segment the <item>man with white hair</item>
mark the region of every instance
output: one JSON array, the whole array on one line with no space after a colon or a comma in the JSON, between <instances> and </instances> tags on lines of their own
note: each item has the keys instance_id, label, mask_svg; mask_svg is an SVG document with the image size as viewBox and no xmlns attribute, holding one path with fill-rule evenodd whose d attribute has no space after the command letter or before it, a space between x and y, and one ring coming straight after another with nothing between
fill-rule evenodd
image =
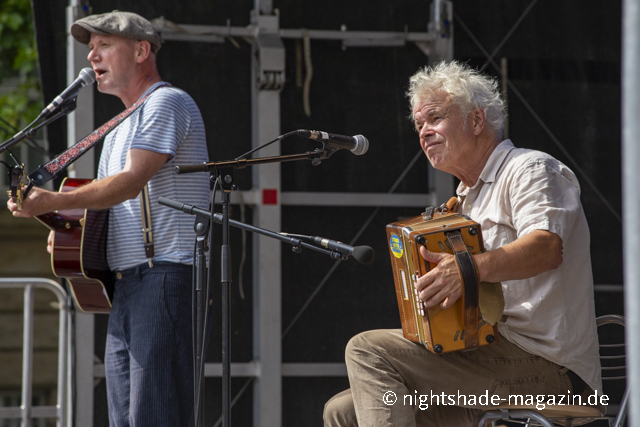
<instances>
[{"instance_id":1,"label":"man with white hair","mask_svg":"<svg viewBox=\"0 0 640 427\"><path fill-rule=\"evenodd\" d=\"M495 80L456 61L424 68L411 77L408 95L421 146L433 167L458 177L456 212L469 216L481 225L486 252L473 255L479 282L501 282L505 299L504 315L498 325L500 336L496 343L468 351L434 354L421 345L405 339L401 330L378 330L364 332L351 339L346 348L346 360L351 388L333 397L325 406L325 426L476 426L481 413L479 396L489 395L507 399L510 395L565 396L569 393L587 395L601 389L588 227L581 204L579 183L572 171L556 159L542 152L516 148L510 140L502 140L506 111ZM421 247L421 256L437 266L417 280L418 298L428 307L450 308L462 295L464 290L454 256L446 253L432 253Z\"/></svg>"}]
</instances>

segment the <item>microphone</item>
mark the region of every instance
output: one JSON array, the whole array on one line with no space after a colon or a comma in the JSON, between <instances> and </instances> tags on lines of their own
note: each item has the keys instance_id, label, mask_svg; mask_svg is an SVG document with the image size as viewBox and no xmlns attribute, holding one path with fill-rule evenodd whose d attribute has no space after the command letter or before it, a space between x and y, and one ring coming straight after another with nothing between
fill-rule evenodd
<instances>
[{"instance_id":1,"label":"microphone","mask_svg":"<svg viewBox=\"0 0 640 427\"><path fill-rule=\"evenodd\" d=\"M374 250L368 246L359 246L355 247L339 242L325 238L314 236L310 236L310 238L314 243L332 250L335 250L341 253L345 253L351 256L359 262L363 264L368 264L372 262L375 256Z\"/></svg>"},{"instance_id":2,"label":"microphone","mask_svg":"<svg viewBox=\"0 0 640 427\"><path fill-rule=\"evenodd\" d=\"M95 73L89 66L81 70L76 80L72 83L45 108L39 116L42 116L53 111L66 101L75 97L81 89L87 85L90 85L94 83L96 79Z\"/></svg>"},{"instance_id":3,"label":"microphone","mask_svg":"<svg viewBox=\"0 0 640 427\"><path fill-rule=\"evenodd\" d=\"M301 130L297 130L298 135L311 139L318 140L324 142L327 147L337 149L347 149L356 155L361 155L366 153L369 147L369 141L362 135L348 136L326 133L328 132L299 129Z\"/></svg>"}]
</instances>

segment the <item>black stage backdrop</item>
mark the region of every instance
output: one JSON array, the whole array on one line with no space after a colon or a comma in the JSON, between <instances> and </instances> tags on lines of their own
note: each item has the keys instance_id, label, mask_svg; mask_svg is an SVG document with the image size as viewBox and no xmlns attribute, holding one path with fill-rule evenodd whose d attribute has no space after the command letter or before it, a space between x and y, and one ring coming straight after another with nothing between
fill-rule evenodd
<instances>
[{"instance_id":1,"label":"black stage backdrop","mask_svg":"<svg viewBox=\"0 0 640 427\"><path fill-rule=\"evenodd\" d=\"M508 90L510 137L517 146L547 151L575 170L582 184L582 199L591 229L593 270L596 284L622 284L622 267L621 203L620 146L620 75L621 5L587 0L583 2L539 0L494 57L508 59L508 77L527 103ZM324 130L347 135L364 134L372 144L368 153L361 157L339 152L316 168L305 162L282 164L282 191L387 192L419 150L418 140L407 117L410 111L404 94L409 76L429 60L416 46L342 49L341 42L311 40L313 78L310 91L311 117L304 115L301 87L296 86L296 41L286 40L287 83L281 94L281 133L301 128ZM366 267L351 260L340 265L282 341L283 362L341 362L347 340L358 332L375 328L400 327L384 227L400 217L420 214L418 210L399 207L379 209L357 243L374 247L377 259ZM204 117L211 161L231 159L251 148L250 45L242 39L221 44L166 41L159 54L159 69L164 79L192 94ZM343 23L351 31L425 31L429 15L428 2L370 0L297 2L289 0L274 0L274 7L280 9L280 28L339 29ZM455 58L481 68L487 61L480 46L493 53L531 2L459 0L455 2ZM210 25L247 26L253 1L209 0L183 2L94 0L91 4L94 14L125 9L152 19L162 16L176 23ZM33 0L45 103L65 88L64 0ZM234 281L232 295L232 361L246 362L252 359L252 325L251 238L244 249L239 230L232 230ZM374 208L282 207L282 231L325 236L348 242L374 212ZM282 325L285 330L333 265L332 260L307 250L295 255L283 245ZM283 378L283 426L321 426L324 401L348 386L347 378ZM395 191L405 193L427 193L427 160L421 157ZM95 122L99 126L124 108L118 99L96 93ZM596 292L597 314L623 313L622 293ZM207 426L220 416L220 379L207 379ZM235 425L251 425L253 396L249 389L238 401L231 414ZM104 381L96 387L95 426L107 425ZM60 152L65 145L65 131L61 122L48 130L51 151ZM292 137L282 143L282 153L295 153L315 148L312 142ZM220 328L214 324L207 361L220 361ZM97 316L96 354L103 359L106 316ZM251 170L237 172L240 189L251 189ZM237 278L243 248L247 254L241 295ZM231 383L234 395L248 380L235 377ZM555 137L555 141L531 113L530 107ZM500 71L488 64L487 71L497 77ZM240 219L240 208L233 206L233 219ZM245 221L251 221L251 209L247 207ZM214 248L211 259L220 259Z\"/></svg>"}]
</instances>

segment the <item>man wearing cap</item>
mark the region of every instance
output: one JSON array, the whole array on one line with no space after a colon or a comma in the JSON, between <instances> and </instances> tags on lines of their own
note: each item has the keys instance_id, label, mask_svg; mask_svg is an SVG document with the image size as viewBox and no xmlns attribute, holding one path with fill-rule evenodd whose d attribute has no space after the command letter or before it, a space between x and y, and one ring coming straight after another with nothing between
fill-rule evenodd
<instances>
[{"instance_id":1,"label":"man wearing cap","mask_svg":"<svg viewBox=\"0 0 640 427\"><path fill-rule=\"evenodd\" d=\"M75 22L70 29L73 37L90 48L88 58L95 73L99 92L119 97L127 108L144 98L143 103L105 137L97 180L72 192L59 193L33 188L20 211L12 200L7 203L14 216L29 217L60 209L110 209L107 255L109 265L114 274L115 290L108 326L105 360L110 426L187 426L193 411L193 362L191 332L191 289L194 233L192 217L156 204L158 196L208 207L209 182L206 174L175 175L172 165L200 163L208 160L204 126L198 107L188 94L162 81L156 66L156 55L161 46L159 36L149 21L134 13L115 11L108 13L88 16ZM148 187L154 247L154 253L150 259L145 252L139 194L147 183Z\"/></svg>"}]
</instances>

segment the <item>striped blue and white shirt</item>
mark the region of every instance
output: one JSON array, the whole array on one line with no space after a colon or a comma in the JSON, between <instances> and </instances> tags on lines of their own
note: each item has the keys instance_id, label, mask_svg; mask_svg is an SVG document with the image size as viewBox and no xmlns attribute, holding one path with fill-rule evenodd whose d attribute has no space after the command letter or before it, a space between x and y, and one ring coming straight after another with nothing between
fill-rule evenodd
<instances>
[{"instance_id":1,"label":"striped blue and white shirt","mask_svg":"<svg viewBox=\"0 0 640 427\"><path fill-rule=\"evenodd\" d=\"M197 105L187 93L174 87L164 87L153 92L144 104L107 135L101 155L98 174L99 179L119 173L124 167L128 150L132 148L170 154L170 159L148 183L155 256L153 262L166 261L185 264L193 264L193 253L195 234L193 228L195 217L157 203L159 196L207 209L209 201L209 173L174 174L174 166L179 165L200 163L208 161L204 124ZM110 208L107 248L107 260L111 270L127 269L147 262L144 249L139 196ZM158 83L145 92L144 96L162 83Z\"/></svg>"}]
</instances>

